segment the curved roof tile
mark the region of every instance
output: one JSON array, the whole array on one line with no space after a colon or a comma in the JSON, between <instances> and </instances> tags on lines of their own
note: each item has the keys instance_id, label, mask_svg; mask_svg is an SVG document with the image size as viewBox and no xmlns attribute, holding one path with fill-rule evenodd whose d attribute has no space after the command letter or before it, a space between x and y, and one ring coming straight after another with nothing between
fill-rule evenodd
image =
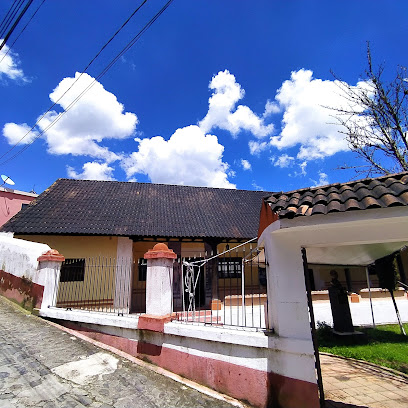
<instances>
[{"instance_id":1,"label":"curved roof tile","mask_svg":"<svg viewBox=\"0 0 408 408\"><path fill-rule=\"evenodd\" d=\"M326 214L330 213L391 207L398 206L408 206L408 172L404 172L397 174L382 176L374 179L370 178L341 184L337 183L323 187L303 189L286 193L276 193L265 199L270 205L271 209L275 212L279 214L280 218L284 218L315 215L316 214ZM280 203L279 207L276 203Z\"/></svg>"}]
</instances>

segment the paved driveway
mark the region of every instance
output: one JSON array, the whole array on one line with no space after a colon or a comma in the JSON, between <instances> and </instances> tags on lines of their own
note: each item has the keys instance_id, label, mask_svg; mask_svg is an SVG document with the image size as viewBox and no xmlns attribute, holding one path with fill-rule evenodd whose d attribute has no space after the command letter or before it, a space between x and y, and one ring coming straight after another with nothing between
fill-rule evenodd
<instances>
[{"instance_id":1,"label":"paved driveway","mask_svg":"<svg viewBox=\"0 0 408 408\"><path fill-rule=\"evenodd\" d=\"M381 368L363 363L353 360L348 360L327 355L320 354L321 364L326 403L326 408L351 408L355 407L384 408L408 408L408 379Z\"/></svg>"},{"instance_id":2,"label":"paved driveway","mask_svg":"<svg viewBox=\"0 0 408 408\"><path fill-rule=\"evenodd\" d=\"M199 392L99 348L52 326L37 317L25 314L18 308L0 296L0 407L5 408L35 407L52 408L73 408L79 407L104 408L113 407L118 408L189 407L214 407L231 408L228 403L207 396Z\"/></svg>"}]
</instances>

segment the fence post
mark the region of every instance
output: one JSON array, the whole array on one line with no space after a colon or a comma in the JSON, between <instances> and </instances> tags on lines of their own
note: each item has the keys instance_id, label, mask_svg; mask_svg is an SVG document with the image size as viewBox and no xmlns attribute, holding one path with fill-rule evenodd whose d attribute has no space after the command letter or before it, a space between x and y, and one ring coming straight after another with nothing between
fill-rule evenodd
<instances>
[{"instance_id":1,"label":"fence post","mask_svg":"<svg viewBox=\"0 0 408 408\"><path fill-rule=\"evenodd\" d=\"M139 317L138 329L143 329L157 331L163 331L165 321L170 321L173 308L173 304L172 300L173 292L172 288L173 282L173 261L178 256L163 243L155 244L153 249L144 254L144 258L147 259L146 292L146 314Z\"/></svg>"},{"instance_id":2,"label":"fence post","mask_svg":"<svg viewBox=\"0 0 408 408\"><path fill-rule=\"evenodd\" d=\"M39 263L39 270L41 283L44 287L43 298L42 297L41 309L45 309L51 306L56 306L56 300L60 278L60 271L62 263L66 258L55 249L51 249L43 254L39 257L37 259Z\"/></svg>"}]
</instances>

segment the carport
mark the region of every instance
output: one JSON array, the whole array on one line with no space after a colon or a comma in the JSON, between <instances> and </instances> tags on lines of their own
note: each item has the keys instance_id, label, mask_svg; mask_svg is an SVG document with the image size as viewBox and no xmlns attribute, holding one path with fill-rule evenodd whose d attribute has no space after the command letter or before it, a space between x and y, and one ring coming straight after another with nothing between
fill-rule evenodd
<instances>
[{"instance_id":1,"label":"carport","mask_svg":"<svg viewBox=\"0 0 408 408\"><path fill-rule=\"evenodd\" d=\"M264 200L261 215L259 245L264 246L266 255L269 299L269 323L279 337L298 339L312 342L311 327L314 327L310 290L306 290L307 280L307 263L342 265L367 265L384 256L393 253L408 244L408 172L398 174L340 184L336 184L315 188L310 188L272 195ZM315 346L315 361L301 367L288 367L287 374L290 378L319 385L321 404L324 400L320 374L319 356ZM303 400L303 407L316 407L316 401L308 403Z\"/></svg>"}]
</instances>

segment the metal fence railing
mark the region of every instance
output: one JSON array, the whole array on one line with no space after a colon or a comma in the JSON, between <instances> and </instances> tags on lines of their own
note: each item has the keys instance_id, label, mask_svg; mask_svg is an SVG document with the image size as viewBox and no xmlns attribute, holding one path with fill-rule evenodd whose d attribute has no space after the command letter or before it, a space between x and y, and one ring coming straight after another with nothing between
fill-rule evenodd
<instances>
[{"instance_id":1,"label":"metal fence railing","mask_svg":"<svg viewBox=\"0 0 408 408\"><path fill-rule=\"evenodd\" d=\"M182 274L181 285L182 299L181 304L175 305L177 320L186 323L198 323L216 326L229 326L260 329L268 330L268 309L266 279L266 269L264 253L251 242L244 245L237 245L232 248L226 245L224 250L219 254L202 254L178 260L182 266Z\"/></svg>"},{"instance_id":2,"label":"metal fence railing","mask_svg":"<svg viewBox=\"0 0 408 408\"><path fill-rule=\"evenodd\" d=\"M133 270L135 266L133 259L121 258L121 259L102 257L89 257L91 258L67 259L62 263L60 274L60 280L56 290L54 303L57 307L69 309L77 309L110 313L115 313L121 315L129 313L132 307L131 302L131 293Z\"/></svg>"}]
</instances>

